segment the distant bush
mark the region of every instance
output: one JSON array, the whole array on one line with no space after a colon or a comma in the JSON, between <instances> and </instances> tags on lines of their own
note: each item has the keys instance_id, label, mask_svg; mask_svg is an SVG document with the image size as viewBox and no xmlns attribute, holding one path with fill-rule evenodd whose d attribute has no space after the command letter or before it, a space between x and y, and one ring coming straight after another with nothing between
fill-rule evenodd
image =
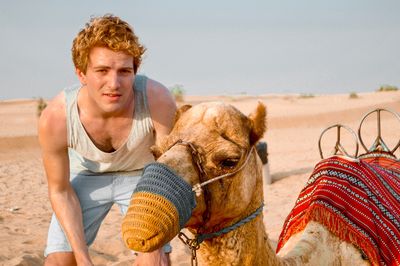
<instances>
[{"instance_id":1,"label":"distant bush","mask_svg":"<svg viewBox=\"0 0 400 266\"><path fill-rule=\"evenodd\" d=\"M316 96L314 94L308 93L302 93L304 94L300 94L299 98L313 98Z\"/></svg>"},{"instance_id":2,"label":"distant bush","mask_svg":"<svg viewBox=\"0 0 400 266\"><path fill-rule=\"evenodd\" d=\"M183 101L183 97L185 93L184 88L183 90L183 85L181 85L177 84L170 88L170 91L171 93L174 97L177 102L181 102Z\"/></svg>"},{"instance_id":3,"label":"distant bush","mask_svg":"<svg viewBox=\"0 0 400 266\"><path fill-rule=\"evenodd\" d=\"M43 98L39 98L37 104L37 115L39 118L41 114L44 109L46 108L47 104Z\"/></svg>"},{"instance_id":4,"label":"distant bush","mask_svg":"<svg viewBox=\"0 0 400 266\"><path fill-rule=\"evenodd\" d=\"M398 91L398 87L390 85L383 85L376 91L380 92L391 91Z\"/></svg>"},{"instance_id":5,"label":"distant bush","mask_svg":"<svg viewBox=\"0 0 400 266\"><path fill-rule=\"evenodd\" d=\"M358 94L356 92L352 92L349 94L349 98L351 99L355 99L359 98Z\"/></svg>"}]
</instances>

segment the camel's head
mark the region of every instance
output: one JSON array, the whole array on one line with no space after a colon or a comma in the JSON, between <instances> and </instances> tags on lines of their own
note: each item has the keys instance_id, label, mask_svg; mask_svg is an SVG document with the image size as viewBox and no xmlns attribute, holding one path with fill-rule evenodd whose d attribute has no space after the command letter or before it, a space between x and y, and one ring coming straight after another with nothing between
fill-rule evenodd
<instances>
[{"instance_id":1,"label":"camel's head","mask_svg":"<svg viewBox=\"0 0 400 266\"><path fill-rule=\"evenodd\" d=\"M251 115L246 116L231 105L218 102L200 104L193 107L189 106L183 106L178 110L172 132L151 149L158 163L165 165L191 186L204 182L218 176L232 173L231 175L203 186L203 193L195 196L196 206L192 211L190 219L185 224L190 230L203 233L216 231L254 211L263 200L262 189L262 166L255 149L253 147L262 137L266 129L266 108L260 102ZM155 249L169 241L178 233L180 228L176 225L171 225L174 235L160 232L150 234L147 238L154 238L158 234L164 234L166 239L162 238L149 249L138 251L147 251ZM132 198L131 205L126 218L133 215L132 205L134 205L135 192ZM130 231L128 221L123 227L123 231ZM134 249L139 247L126 244ZM146 240L142 239L140 243L144 244ZM129 242L126 238L124 233L125 242Z\"/></svg>"}]
</instances>

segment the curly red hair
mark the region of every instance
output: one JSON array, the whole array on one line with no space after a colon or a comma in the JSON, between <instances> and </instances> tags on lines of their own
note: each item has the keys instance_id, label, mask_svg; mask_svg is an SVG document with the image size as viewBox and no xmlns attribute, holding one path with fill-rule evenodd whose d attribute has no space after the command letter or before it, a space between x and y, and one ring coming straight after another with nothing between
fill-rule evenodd
<instances>
[{"instance_id":1,"label":"curly red hair","mask_svg":"<svg viewBox=\"0 0 400 266\"><path fill-rule=\"evenodd\" d=\"M78 34L73 41L72 49L72 57L75 67L84 73L86 73L89 60L89 54L91 49L98 46L102 47L106 47L114 51L122 51L133 56L134 73L136 73L142 61L142 56L146 49L139 42L138 38L129 24L118 17L110 14L99 17L93 17Z\"/></svg>"}]
</instances>

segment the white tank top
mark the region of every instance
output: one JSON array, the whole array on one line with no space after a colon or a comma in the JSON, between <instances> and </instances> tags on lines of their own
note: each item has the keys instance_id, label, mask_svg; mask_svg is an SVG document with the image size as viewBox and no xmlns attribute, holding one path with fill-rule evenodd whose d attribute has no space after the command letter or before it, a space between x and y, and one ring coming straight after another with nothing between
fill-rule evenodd
<instances>
[{"instance_id":1,"label":"white tank top","mask_svg":"<svg viewBox=\"0 0 400 266\"><path fill-rule=\"evenodd\" d=\"M150 151L150 147L154 144L155 139L154 134L154 129L147 101L146 89L147 77L138 75L135 77L134 90L134 96L135 100L134 109L134 114L131 131L127 139L123 145L115 151L110 153L104 152L97 148L89 137L80 120L77 103L77 96L80 89L80 85L76 85L65 89L64 92L66 101L67 133L69 152L70 168L70 172L88 175L103 173L111 174L113 172L118 172L118 175L124 174L135 175L139 175L143 167L147 164L154 161L153 156Z\"/></svg>"}]
</instances>

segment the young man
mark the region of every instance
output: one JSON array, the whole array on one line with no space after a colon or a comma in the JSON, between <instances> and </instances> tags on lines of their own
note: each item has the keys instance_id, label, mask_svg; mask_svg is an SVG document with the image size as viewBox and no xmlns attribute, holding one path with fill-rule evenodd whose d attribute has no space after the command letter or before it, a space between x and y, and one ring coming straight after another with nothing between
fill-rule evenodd
<instances>
[{"instance_id":1,"label":"young man","mask_svg":"<svg viewBox=\"0 0 400 266\"><path fill-rule=\"evenodd\" d=\"M72 55L77 75L81 84L64 90L52 100L41 116L39 123L39 140L42 148L44 165L47 176L49 196L54 213L49 229L47 245L45 252L46 258L45 265L92 265L87 248L94 240L101 223L113 204L117 203L125 214L131 195L140 176L142 167L154 160L150 152L150 148L158 138L169 133L172 127L176 106L171 94L163 85L144 76L136 75L144 49L128 23L113 15L92 18L73 40ZM134 262L138 265L167 265L167 256L161 249L150 253L140 253Z\"/></svg>"}]
</instances>

